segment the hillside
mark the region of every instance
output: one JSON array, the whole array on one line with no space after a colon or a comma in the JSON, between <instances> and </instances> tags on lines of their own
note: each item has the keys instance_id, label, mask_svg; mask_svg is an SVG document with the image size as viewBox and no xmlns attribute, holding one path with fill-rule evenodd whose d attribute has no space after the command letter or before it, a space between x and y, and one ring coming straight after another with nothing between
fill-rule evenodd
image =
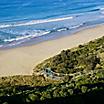
<instances>
[{"instance_id":1,"label":"hillside","mask_svg":"<svg viewBox=\"0 0 104 104\"><path fill-rule=\"evenodd\" d=\"M54 72L54 73L65 74L73 74L78 72L81 73L93 70L102 69L104 68L104 59L103 61L104 53L104 37L101 38L94 41L90 41L88 44L80 45L79 46L72 49L69 49L61 51L61 53L51 58L46 60L42 63L41 63L34 68L34 74L38 73L42 74L42 71L50 70Z\"/></svg>"},{"instance_id":2,"label":"hillside","mask_svg":"<svg viewBox=\"0 0 104 104\"><path fill-rule=\"evenodd\" d=\"M0 104L13 104L11 103L20 104L33 104L38 103L47 104L51 104L55 103L64 104L68 103L71 104L87 104L90 102L97 104L98 103L104 102L104 51L104 37L102 37L102 38L91 41L89 43L82 45L78 45L80 46L71 49L63 50L62 49L61 53L44 61L36 66L33 70L34 71L32 76L18 76L4 77L0 78Z\"/></svg>"}]
</instances>

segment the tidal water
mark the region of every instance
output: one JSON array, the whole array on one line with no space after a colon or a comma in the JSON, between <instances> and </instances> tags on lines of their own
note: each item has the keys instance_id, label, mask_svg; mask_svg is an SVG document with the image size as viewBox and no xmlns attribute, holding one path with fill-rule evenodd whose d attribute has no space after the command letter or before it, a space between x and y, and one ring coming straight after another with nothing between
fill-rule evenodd
<instances>
[{"instance_id":1,"label":"tidal water","mask_svg":"<svg viewBox=\"0 0 104 104\"><path fill-rule=\"evenodd\" d=\"M0 0L0 47L13 46L21 44L32 40L32 42L34 38L45 36L49 36L53 33L57 35L58 32L64 32L73 30L84 26L85 25L90 25L100 23L104 23L104 0Z\"/></svg>"}]
</instances>

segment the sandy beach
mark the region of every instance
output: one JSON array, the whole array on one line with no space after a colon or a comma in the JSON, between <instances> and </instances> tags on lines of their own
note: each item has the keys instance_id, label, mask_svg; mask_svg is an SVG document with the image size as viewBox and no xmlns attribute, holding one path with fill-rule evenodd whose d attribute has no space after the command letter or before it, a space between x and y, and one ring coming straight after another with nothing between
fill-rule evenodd
<instances>
[{"instance_id":1,"label":"sandy beach","mask_svg":"<svg viewBox=\"0 0 104 104\"><path fill-rule=\"evenodd\" d=\"M36 65L42 61L59 53L61 50L70 48L78 46L80 44L86 43L97 38L104 36L104 25L99 25L92 28L83 30L72 35L59 38L59 39L48 41L43 42L35 45L29 46L27 46L16 48L5 50L0 50L0 76L4 76L19 75L25 75L32 74L32 70L35 66Z\"/></svg>"}]
</instances>

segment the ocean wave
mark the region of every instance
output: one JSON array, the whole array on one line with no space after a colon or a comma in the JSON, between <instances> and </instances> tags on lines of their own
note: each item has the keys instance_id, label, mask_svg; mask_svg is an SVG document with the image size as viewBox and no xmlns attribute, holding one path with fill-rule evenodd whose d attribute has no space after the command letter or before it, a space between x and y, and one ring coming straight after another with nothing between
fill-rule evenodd
<instances>
[{"instance_id":1,"label":"ocean wave","mask_svg":"<svg viewBox=\"0 0 104 104\"><path fill-rule=\"evenodd\" d=\"M104 7L100 7L100 10L101 14L104 14Z\"/></svg>"},{"instance_id":2,"label":"ocean wave","mask_svg":"<svg viewBox=\"0 0 104 104\"><path fill-rule=\"evenodd\" d=\"M31 31L25 30L27 31L23 31L20 33L16 32L12 31L14 32L10 31L9 32L11 34L15 34L15 38L9 37L5 39L3 39L4 44L5 43L10 43L18 41L16 42L21 41L25 40L25 41L33 38L45 35L51 33L65 31L73 29L78 28L84 24L76 24L78 25L74 25L69 27L66 27L54 28L51 30L43 30L45 31L41 30L35 30ZM5 33L9 33L7 32L9 31L5 31ZM16 34L17 34L17 35L16 36ZM20 34L22 35L19 35Z\"/></svg>"},{"instance_id":3,"label":"ocean wave","mask_svg":"<svg viewBox=\"0 0 104 104\"><path fill-rule=\"evenodd\" d=\"M66 28L61 28L57 30L58 32L63 31L69 30L69 28L65 27Z\"/></svg>"},{"instance_id":4,"label":"ocean wave","mask_svg":"<svg viewBox=\"0 0 104 104\"><path fill-rule=\"evenodd\" d=\"M104 10L104 7L100 7L100 10Z\"/></svg>"},{"instance_id":5,"label":"ocean wave","mask_svg":"<svg viewBox=\"0 0 104 104\"><path fill-rule=\"evenodd\" d=\"M72 25L69 27L65 27L53 29L51 32L58 32L70 30L79 28L79 27L84 25L86 23L80 23L82 24Z\"/></svg>"},{"instance_id":6,"label":"ocean wave","mask_svg":"<svg viewBox=\"0 0 104 104\"><path fill-rule=\"evenodd\" d=\"M49 31L47 31L45 32L35 33L34 35L28 34L29 35L17 36L16 38L6 39L2 40L5 42L10 42L23 40L27 40L32 38L41 36L49 33Z\"/></svg>"},{"instance_id":7,"label":"ocean wave","mask_svg":"<svg viewBox=\"0 0 104 104\"><path fill-rule=\"evenodd\" d=\"M5 24L2 24L4 25L0 25L0 28L4 28L11 27L14 25L8 24L9 25Z\"/></svg>"},{"instance_id":8,"label":"ocean wave","mask_svg":"<svg viewBox=\"0 0 104 104\"><path fill-rule=\"evenodd\" d=\"M74 29L79 28L79 27L84 25L86 23L82 23L80 24L71 26L70 29Z\"/></svg>"},{"instance_id":9,"label":"ocean wave","mask_svg":"<svg viewBox=\"0 0 104 104\"><path fill-rule=\"evenodd\" d=\"M0 45L0 48L4 46L2 45Z\"/></svg>"},{"instance_id":10,"label":"ocean wave","mask_svg":"<svg viewBox=\"0 0 104 104\"><path fill-rule=\"evenodd\" d=\"M25 43L24 39L23 41L12 43L11 43L7 45L6 46L7 47L15 46L23 43L24 41ZM4 46L2 46L2 47L6 47Z\"/></svg>"},{"instance_id":11,"label":"ocean wave","mask_svg":"<svg viewBox=\"0 0 104 104\"><path fill-rule=\"evenodd\" d=\"M27 22L22 23L18 23L14 24L16 23L12 24L4 24L0 25L0 28L5 28L12 27L23 26L27 26L32 25L45 23L54 22L62 21L72 19L74 18L71 16L70 17L58 18L54 19L50 19L38 20L34 20Z\"/></svg>"}]
</instances>

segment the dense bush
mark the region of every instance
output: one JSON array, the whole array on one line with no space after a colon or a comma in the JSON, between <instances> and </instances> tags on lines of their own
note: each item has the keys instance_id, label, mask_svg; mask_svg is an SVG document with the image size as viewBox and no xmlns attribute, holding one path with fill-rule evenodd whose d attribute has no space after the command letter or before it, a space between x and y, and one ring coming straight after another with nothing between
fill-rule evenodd
<instances>
[{"instance_id":1,"label":"dense bush","mask_svg":"<svg viewBox=\"0 0 104 104\"><path fill-rule=\"evenodd\" d=\"M74 104L87 104L93 100L92 104L94 103L96 104L97 103L101 104L102 100L104 102L104 51L104 37L101 38L94 41L91 41L87 44L83 45L79 45L78 47L71 49L61 51L61 53L44 61L44 62L38 65L34 68L34 72L32 76L18 76L4 77L0 78L0 104L58 104L56 103L63 104L67 104L65 103ZM36 74L43 71L47 72L49 71L44 70L48 68L50 73L47 73L50 74L51 72L51 76L55 74L55 76L53 77L49 77L49 75L46 77L43 75L34 75ZM60 78L53 79L58 76Z\"/></svg>"},{"instance_id":2,"label":"dense bush","mask_svg":"<svg viewBox=\"0 0 104 104\"><path fill-rule=\"evenodd\" d=\"M100 63L100 56L99 58L100 51L101 53L103 49L102 48L104 45L104 37L101 38L94 41L91 41L87 44L83 45L79 45L79 47L77 48L65 50L61 51L61 53L51 58L36 66L36 69L35 67L34 72L37 70L35 69L42 70L49 67L50 68L55 72L62 73L71 73L73 72L85 70L85 69L89 70L93 70L97 67L95 66Z\"/></svg>"}]
</instances>

